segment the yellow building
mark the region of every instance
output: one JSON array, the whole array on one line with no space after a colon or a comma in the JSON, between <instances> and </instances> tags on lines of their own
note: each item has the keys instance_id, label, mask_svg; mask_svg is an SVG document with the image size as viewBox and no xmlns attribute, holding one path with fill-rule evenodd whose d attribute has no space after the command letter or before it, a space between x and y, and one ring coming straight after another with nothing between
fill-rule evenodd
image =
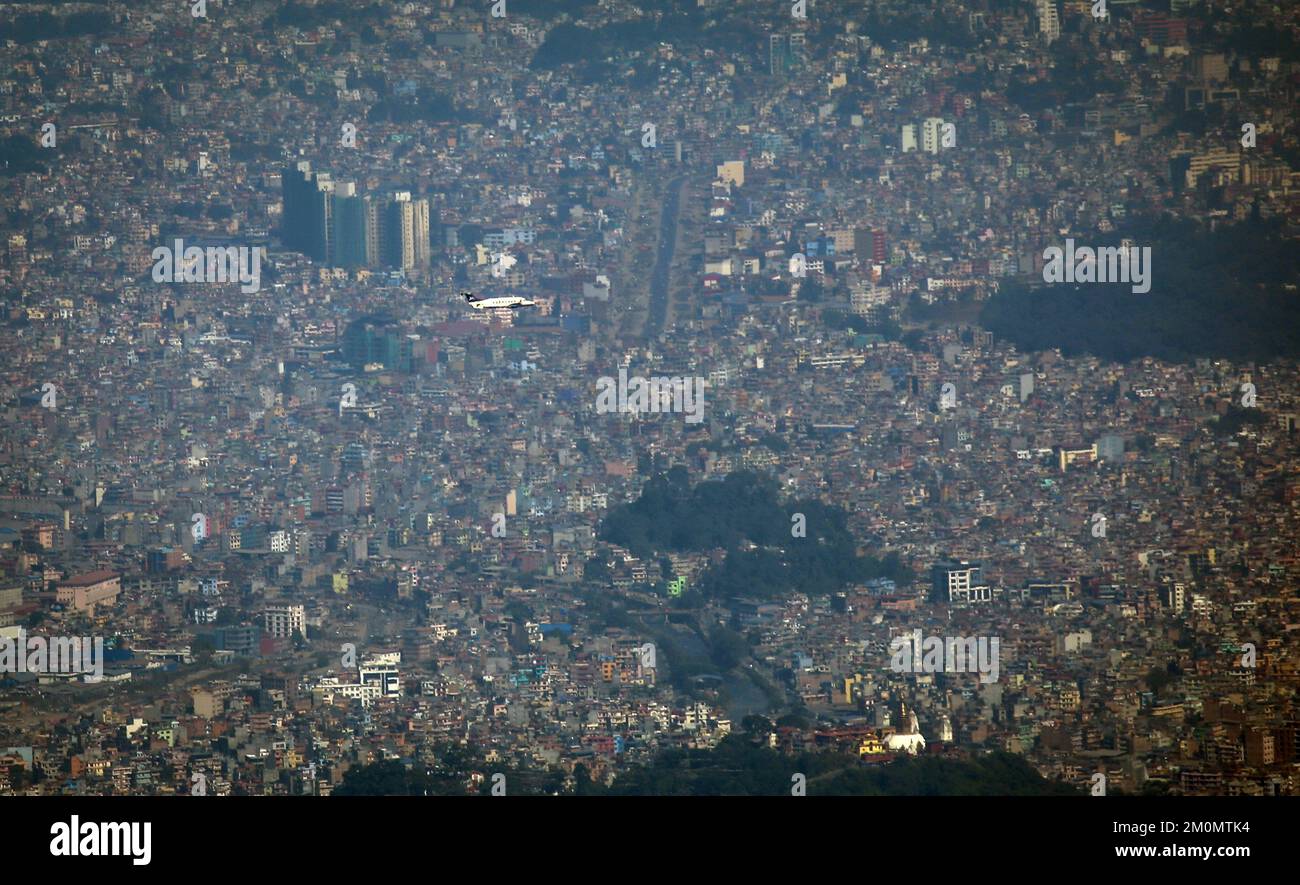
<instances>
[{"instance_id":1,"label":"yellow building","mask_svg":"<svg viewBox=\"0 0 1300 885\"><path fill-rule=\"evenodd\" d=\"M858 751L860 756L884 754L887 750L877 735L870 735L863 738L859 744Z\"/></svg>"}]
</instances>

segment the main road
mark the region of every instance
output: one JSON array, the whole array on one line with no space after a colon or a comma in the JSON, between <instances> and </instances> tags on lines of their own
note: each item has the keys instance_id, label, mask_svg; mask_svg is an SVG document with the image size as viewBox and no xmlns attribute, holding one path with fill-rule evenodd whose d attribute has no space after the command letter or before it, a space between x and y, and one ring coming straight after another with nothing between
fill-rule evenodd
<instances>
[{"instance_id":1,"label":"main road","mask_svg":"<svg viewBox=\"0 0 1300 885\"><path fill-rule=\"evenodd\" d=\"M647 337L654 338L663 332L669 321L669 294L672 263L676 247L678 218L683 188L686 182L686 176L681 176L670 181L665 188L665 198L662 205L656 260L651 276L649 314L645 331Z\"/></svg>"}]
</instances>

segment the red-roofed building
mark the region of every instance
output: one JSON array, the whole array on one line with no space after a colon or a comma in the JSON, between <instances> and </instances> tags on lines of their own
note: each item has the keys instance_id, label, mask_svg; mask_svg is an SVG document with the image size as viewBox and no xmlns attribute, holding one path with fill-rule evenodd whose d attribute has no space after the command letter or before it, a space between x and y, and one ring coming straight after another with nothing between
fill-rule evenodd
<instances>
[{"instance_id":1,"label":"red-roofed building","mask_svg":"<svg viewBox=\"0 0 1300 885\"><path fill-rule=\"evenodd\" d=\"M114 604L121 590L119 576L113 572L104 570L79 574L59 583L56 594L57 602L67 605L78 611L93 611L94 606L101 603Z\"/></svg>"}]
</instances>

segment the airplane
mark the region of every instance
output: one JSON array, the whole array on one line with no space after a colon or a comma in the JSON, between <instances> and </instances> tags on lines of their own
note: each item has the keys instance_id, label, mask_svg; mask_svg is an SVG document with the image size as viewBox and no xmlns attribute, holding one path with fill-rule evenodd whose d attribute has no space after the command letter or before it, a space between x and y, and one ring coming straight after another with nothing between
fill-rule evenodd
<instances>
[{"instance_id":1,"label":"airplane","mask_svg":"<svg viewBox=\"0 0 1300 885\"><path fill-rule=\"evenodd\" d=\"M461 292L462 296L466 299L470 306L478 310L503 308L508 309L516 309L522 307L529 307L537 305L535 301L525 299L519 296L506 296L487 298L479 298L468 292Z\"/></svg>"}]
</instances>

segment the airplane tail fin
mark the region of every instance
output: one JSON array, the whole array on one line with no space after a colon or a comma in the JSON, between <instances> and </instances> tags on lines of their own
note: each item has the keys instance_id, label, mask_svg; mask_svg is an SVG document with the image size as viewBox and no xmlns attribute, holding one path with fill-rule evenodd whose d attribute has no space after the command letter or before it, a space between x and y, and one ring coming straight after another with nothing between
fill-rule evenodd
<instances>
[{"instance_id":1,"label":"airplane tail fin","mask_svg":"<svg viewBox=\"0 0 1300 885\"><path fill-rule=\"evenodd\" d=\"M462 292L461 294L467 301L471 303L477 300L473 294L469 292Z\"/></svg>"}]
</instances>

